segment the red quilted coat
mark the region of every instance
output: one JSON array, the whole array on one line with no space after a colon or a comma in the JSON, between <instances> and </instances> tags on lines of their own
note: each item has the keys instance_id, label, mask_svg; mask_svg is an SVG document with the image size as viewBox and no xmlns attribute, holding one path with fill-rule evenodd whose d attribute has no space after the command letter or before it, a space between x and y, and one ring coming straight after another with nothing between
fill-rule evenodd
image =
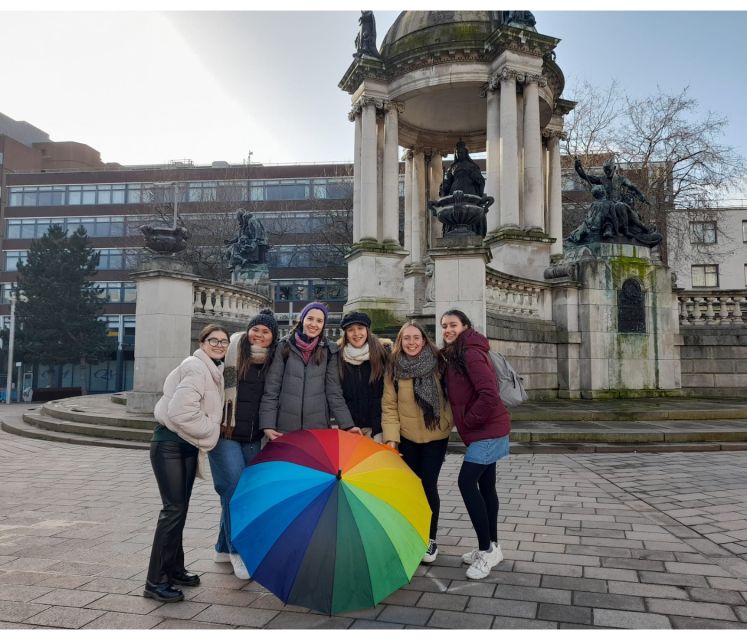
<instances>
[{"instance_id":1,"label":"red quilted coat","mask_svg":"<svg viewBox=\"0 0 747 640\"><path fill-rule=\"evenodd\" d=\"M463 375L451 364L447 363L445 379L448 398L458 432L464 443L468 445L475 441L502 437L510 433L511 427L510 415L500 399L495 371L487 354L489 347L488 339L469 327L459 336L458 340L463 340L465 348L464 352L467 375Z\"/></svg>"}]
</instances>

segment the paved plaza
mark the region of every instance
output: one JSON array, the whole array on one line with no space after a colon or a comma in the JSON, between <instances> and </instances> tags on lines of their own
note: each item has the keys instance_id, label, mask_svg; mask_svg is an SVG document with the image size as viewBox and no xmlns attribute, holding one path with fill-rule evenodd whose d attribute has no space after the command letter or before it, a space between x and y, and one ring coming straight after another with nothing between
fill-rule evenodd
<instances>
[{"instance_id":1,"label":"paved plaza","mask_svg":"<svg viewBox=\"0 0 747 640\"><path fill-rule=\"evenodd\" d=\"M160 501L147 452L31 440L0 431L0 628L230 629L405 628L554 629L558 628L709 629L747 628L747 451L715 452L514 455L499 463L500 539L505 559L486 581L467 581L459 556L476 542L455 482L462 455L449 454L441 476L440 554L434 566L420 566L413 580L375 608L331 617L284 605L257 584L236 579L228 566L211 560L220 507L210 481L197 479L184 538L188 568L201 574L201 586L185 589L186 601L165 605L141 596ZM20 409L2 406L0 414L11 415Z\"/></svg>"}]
</instances>

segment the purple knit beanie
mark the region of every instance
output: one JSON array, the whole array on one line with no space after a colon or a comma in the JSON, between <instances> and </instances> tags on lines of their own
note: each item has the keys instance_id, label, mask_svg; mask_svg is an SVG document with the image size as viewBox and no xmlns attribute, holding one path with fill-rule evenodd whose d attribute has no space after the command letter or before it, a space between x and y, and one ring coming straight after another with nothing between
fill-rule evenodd
<instances>
[{"instance_id":1,"label":"purple knit beanie","mask_svg":"<svg viewBox=\"0 0 747 640\"><path fill-rule=\"evenodd\" d=\"M327 321L329 311L327 307L324 303L318 302L311 302L305 306L301 312L300 316L299 321L302 324L306 316L311 310L315 309L319 310L323 313L325 325Z\"/></svg>"}]
</instances>

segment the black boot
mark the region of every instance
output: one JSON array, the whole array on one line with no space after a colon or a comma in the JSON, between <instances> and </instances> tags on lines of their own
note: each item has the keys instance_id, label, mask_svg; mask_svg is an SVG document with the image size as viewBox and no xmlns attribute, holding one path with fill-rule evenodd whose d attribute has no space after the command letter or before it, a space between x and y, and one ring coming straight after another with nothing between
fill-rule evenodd
<instances>
[{"instance_id":1,"label":"black boot","mask_svg":"<svg viewBox=\"0 0 747 640\"><path fill-rule=\"evenodd\" d=\"M187 573L186 569L176 573L171 576L171 583L178 585L188 586L191 587L196 586L200 584L200 576L196 574Z\"/></svg>"},{"instance_id":2,"label":"black boot","mask_svg":"<svg viewBox=\"0 0 747 640\"><path fill-rule=\"evenodd\" d=\"M169 583L154 584L147 582L143 593L143 597L150 598L167 603L180 601L184 599L184 595L182 591L174 587Z\"/></svg>"}]
</instances>

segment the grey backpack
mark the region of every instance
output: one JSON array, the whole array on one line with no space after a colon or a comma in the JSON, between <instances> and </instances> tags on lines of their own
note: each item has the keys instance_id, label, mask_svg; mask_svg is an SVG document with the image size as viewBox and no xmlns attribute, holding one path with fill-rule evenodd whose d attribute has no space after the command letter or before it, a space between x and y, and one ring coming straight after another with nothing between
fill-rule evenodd
<instances>
[{"instance_id":1,"label":"grey backpack","mask_svg":"<svg viewBox=\"0 0 747 640\"><path fill-rule=\"evenodd\" d=\"M488 355L495 371L500 395L503 404L508 408L514 407L519 405L527 400L528 396L522 384L521 379L502 354L492 351L488 351Z\"/></svg>"}]
</instances>

